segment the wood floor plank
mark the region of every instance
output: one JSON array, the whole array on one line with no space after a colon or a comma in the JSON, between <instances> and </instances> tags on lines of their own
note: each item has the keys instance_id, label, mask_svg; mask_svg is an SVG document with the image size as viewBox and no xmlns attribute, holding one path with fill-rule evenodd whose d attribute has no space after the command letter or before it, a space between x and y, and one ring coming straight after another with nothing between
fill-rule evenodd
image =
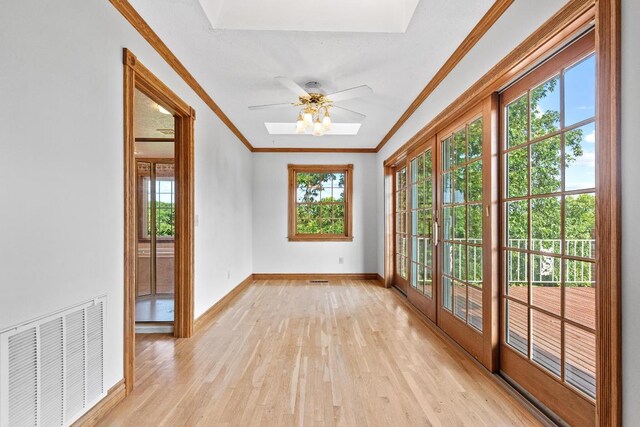
<instances>
[{"instance_id":1,"label":"wood floor plank","mask_svg":"<svg viewBox=\"0 0 640 427\"><path fill-rule=\"evenodd\" d=\"M536 418L511 395L492 381L478 366L428 327L389 290L380 287L373 281L342 279L323 284L311 284L305 281L257 280L189 340L160 335L137 336L137 383L134 392L100 421L102 426L300 426L361 426L540 425Z\"/></svg>"}]
</instances>

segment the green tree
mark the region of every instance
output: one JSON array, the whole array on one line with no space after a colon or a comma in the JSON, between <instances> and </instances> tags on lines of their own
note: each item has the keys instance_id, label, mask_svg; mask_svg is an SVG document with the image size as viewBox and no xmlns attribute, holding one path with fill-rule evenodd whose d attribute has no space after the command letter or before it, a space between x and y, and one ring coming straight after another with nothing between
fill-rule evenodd
<instances>
[{"instance_id":1,"label":"green tree","mask_svg":"<svg viewBox=\"0 0 640 427\"><path fill-rule=\"evenodd\" d=\"M297 232L303 234L344 234L344 183L345 177L344 173L297 173Z\"/></svg>"},{"instance_id":2,"label":"green tree","mask_svg":"<svg viewBox=\"0 0 640 427\"><path fill-rule=\"evenodd\" d=\"M530 99L525 95L510 104L507 108L507 148L514 149L507 154L507 197L518 197L530 195L538 196L560 192L562 188L562 169L572 165L583 153L583 129L576 129L564 134L565 153L563 165L561 141L559 134L540 140L529 147L516 148L528 141L530 133L531 139L539 139L560 129L559 92L559 78L554 78L530 91ZM562 237L561 228L561 199L556 196L531 199L531 216L532 242L539 245L528 249L540 250L559 253L561 249L559 241ZM565 240L592 239L595 226L595 196L591 194L584 194L577 196L567 196L565 200ZM508 227L508 238L513 246L522 247L515 244L515 239L527 239L529 202L521 200L507 203ZM583 256L591 256L591 250L587 253L570 253L578 250L578 246L567 245L565 253ZM558 107L543 109L541 105L554 105ZM559 271L554 271L553 276L559 277ZM532 270L536 272L538 267L534 265ZM528 127L529 113L531 122Z\"/></svg>"}]
</instances>

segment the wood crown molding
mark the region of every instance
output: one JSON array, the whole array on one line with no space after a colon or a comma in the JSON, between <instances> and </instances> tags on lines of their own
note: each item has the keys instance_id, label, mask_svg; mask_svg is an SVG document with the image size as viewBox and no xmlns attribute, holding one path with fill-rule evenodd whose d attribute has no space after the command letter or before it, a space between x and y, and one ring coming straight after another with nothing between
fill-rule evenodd
<instances>
[{"instance_id":1,"label":"wood crown molding","mask_svg":"<svg viewBox=\"0 0 640 427\"><path fill-rule=\"evenodd\" d=\"M375 148L307 148L309 147L297 148L293 147L289 148L274 148L258 147L254 147L253 152L260 153L359 153L363 154L370 153L375 153L377 152Z\"/></svg>"},{"instance_id":2,"label":"wood crown molding","mask_svg":"<svg viewBox=\"0 0 640 427\"><path fill-rule=\"evenodd\" d=\"M466 55L478 42L514 2L514 0L497 0L485 14L463 41L428 83L379 143L374 150L378 153L382 148L442 82L453 70Z\"/></svg>"},{"instance_id":3,"label":"wood crown molding","mask_svg":"<svg viewBox=\"0 0 640 427\"><path fill-rule=\"evenodd\" d=\"M125 384L124 379L122 379L112 387L109 390L106 396L79 419L71 425L74 427L91 427L97 425L100 419L106 415L110 410L123 400L126 396Z\"/></svg>"},{"instance_id":4,"label":"wood crown molding","mask_svg":"<svg viewBox=\"0 0 640 427\"><path fill-rule=\"evenodd\" d=\"M158 53L185 82L220 119L251 152L254 148L250 143L222 110L173 53L135 9L127 0L108 0L140 34ZM133 57L127 58L125 64L132 66L136 66L137 60Z\"/></svg>"},{"instance_id":5,"label":"wood crown molding","mask_svg":"<svg viewBox=\"0 0 640 427\"><path fill-rule=\"evenodd\" d=\"M439 130L448 125L472 106L477 104L509 82L526 71L528 67L542 60L550 52L565 44L568 37L586 27L595 19L595 0L571 0L567 4L540 27L469 88L384 161L384 165L392 165L425 140L434 136Z\"/></svg>"}]
</instances>

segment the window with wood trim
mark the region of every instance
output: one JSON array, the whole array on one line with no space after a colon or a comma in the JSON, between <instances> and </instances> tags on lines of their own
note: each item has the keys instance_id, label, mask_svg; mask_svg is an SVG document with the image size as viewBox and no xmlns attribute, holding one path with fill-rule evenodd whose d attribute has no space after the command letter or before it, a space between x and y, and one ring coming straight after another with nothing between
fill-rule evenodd
<instances>
[{"instance_id":1,"label":"window with wood trim","mask_svg":"<svg viewBox=\"0 0 640 427\"><path fill-rule=\"evenodd\" d=\"M289 165L289 241L352 241L352 179L353 165Z\"/></svg>"}]
</instances>

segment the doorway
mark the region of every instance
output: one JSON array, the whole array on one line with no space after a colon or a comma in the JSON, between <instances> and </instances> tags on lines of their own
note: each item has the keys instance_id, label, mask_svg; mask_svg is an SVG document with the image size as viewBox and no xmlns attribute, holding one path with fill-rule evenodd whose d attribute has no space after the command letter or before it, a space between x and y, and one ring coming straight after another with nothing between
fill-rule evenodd
<instances>
[{"instance_id":1,"label":"doorway","mask_svg":"<svg viewBox=\"0 0 640 427\"><path fill-rule=\"evenodd\" d=\"M183 101L137 60L131 52L124 48L124 211L125 215L124 228L125 245L124 256L124 290L125 294L124 315L124 375L127 394L133 389L135 378L135 343L136 321L173 323L173 335L178 338L190 337L193 332L193 245L194 241L193 130L195 111Z\"/></svg>"}]
</instances>

